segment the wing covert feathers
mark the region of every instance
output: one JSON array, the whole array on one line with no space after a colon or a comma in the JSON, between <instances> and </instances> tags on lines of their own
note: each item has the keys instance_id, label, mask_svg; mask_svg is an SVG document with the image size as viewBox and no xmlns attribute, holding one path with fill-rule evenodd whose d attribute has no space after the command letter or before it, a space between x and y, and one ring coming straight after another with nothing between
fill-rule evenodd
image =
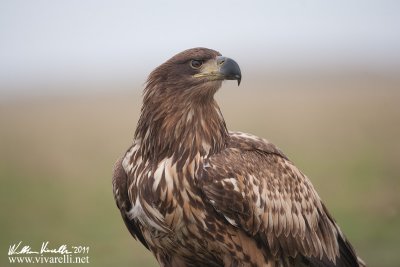
<instances>
[{"instance_id":1,"label":"wing covert feathers","mask_svg":"<svg viewBox=\"0 0 400 267\"><path fill-rule=\"evenodd\" d=\"M295 167L282 153L279 149L267 141L251 135L239 133L231 133L231 141L229 147L220 153L210 157L204 169L204 177L201 182L202 189L209 201L219 213L225 217L229 223L243 230L250 235L260 239L275 257L289 256L293 258L301 257L318 267L320 262L323 266L359 266L353 249L344 237L323 204L308 178Z\"/></svg>"}]
</instances>

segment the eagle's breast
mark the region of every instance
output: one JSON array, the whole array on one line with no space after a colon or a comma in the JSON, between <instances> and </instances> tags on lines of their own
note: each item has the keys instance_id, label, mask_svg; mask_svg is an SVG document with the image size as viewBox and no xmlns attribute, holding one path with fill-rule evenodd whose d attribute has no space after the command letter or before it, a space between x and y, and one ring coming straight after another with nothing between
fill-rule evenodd
<instances>
[{"instance_id":1,"label":"eagle's breast","mask_svg":"<svg viewBox=\"0 0 400 267\"><path fill-rule=\"evenodd\" d=\"M206 228L204 221L206 215L203 201L200 196L199 191L196 185L196 174L202 164L202 158L199 153L186 159L182 159L182 156L174 155L161 159L156 162L144 159L141 154L141 140L137 139L129 150L128 150L122 163L124 169L128 175L129 182L128 195L133 207L128 211L127 216L131 219L139 221L145 228L150 230L151 237L166 235L173 232L188 231L187 229L182 229L189 227L195 234L200 236L199 230L194 230L194 225Z\"/></svg>"}]
</instances>

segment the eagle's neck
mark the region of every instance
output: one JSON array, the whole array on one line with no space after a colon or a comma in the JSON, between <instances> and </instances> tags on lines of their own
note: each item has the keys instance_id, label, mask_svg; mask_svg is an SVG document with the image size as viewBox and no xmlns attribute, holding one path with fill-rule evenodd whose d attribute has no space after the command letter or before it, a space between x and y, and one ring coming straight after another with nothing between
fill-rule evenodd
<instances>
[{"instance_id":1,"label":"eagle's neck","mask_svg":"<svg viewBox=\"0 0 400 267\"><path fill-rule=\"evenodd\" d=\"M165 99L161 101L150 101L153 103L144 103L140 119L136 130L135 137L141 144L141 154L144 159L156 163L166 158L172 157L179 163L191 162L195 158L204 158L210 155L217 153L226 147L229 138L229 134L224 120L220 110L214 99L212 97L200 99L197 101L184 101L181 99Z\"/></svg>"}]
</instances>

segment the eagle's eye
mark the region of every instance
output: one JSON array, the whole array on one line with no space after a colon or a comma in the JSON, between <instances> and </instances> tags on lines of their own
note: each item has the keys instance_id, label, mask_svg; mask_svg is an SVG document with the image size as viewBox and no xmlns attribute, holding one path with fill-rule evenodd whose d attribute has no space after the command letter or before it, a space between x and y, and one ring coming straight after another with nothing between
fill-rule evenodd
<instances>
[{"instance_id":1,"label":"eagle's eye","mask_svg":"<svg viewBox=\"0 0 400 267\"><path fill-rule=\"evenodd\" d=\"M191 60L190 64L192 68L197 69L198 69L202 66L203 62L204 61L198 60Z\"/></svg>"}]
</instances>

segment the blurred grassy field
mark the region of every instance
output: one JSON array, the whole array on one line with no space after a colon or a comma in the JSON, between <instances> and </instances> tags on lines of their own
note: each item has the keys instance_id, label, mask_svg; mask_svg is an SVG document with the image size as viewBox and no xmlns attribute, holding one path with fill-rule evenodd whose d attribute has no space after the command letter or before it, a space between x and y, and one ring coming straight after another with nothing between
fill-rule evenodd
<instances>
[{"instance_id":1,"label":"blurred grassy field","mask_svg":"<svg viewBox=\"0 0 400 267\"><path fill-rule=\"evenodd\" d=\"M130 144L139 114L142 93L132 88L115 88L114 92L85 94L59 97L47 97L25 98L0 103L0 201L2 208L0 224L1 244L0 248L1 266L8 266L7 253L10 244L21 241L36 247L47 240L56 245L66 244L90 246L90 266L157 266L151 254L131 238L122 221L113 200L111 182L112 165ZM362 258L371 266L400 266L400 141L400 81L378 77L282 81L278 79L272 81L267 76L244 80L239 88L232 83L225 83L217 97L229 128L255 134L266 138L278 145L310 178L324 201Z\"/></svg>"}]
</instances>

